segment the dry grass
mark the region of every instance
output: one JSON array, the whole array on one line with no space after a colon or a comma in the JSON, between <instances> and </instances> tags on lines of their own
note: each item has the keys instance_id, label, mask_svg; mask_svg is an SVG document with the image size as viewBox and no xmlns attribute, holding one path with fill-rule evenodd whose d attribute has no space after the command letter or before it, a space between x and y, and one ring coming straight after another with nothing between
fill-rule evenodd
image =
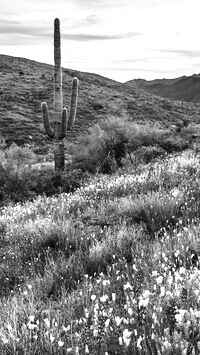
<instances>
[{"instance_id":1,"label":"dry grass","mask_svg":"<svg viewBox=\"0 0 200 355\"><path fill-rule=\"evenodd\" d=\"M189 354L198 350L200 342L199 333L199 237L199 156L190 151L179 154L172 155L138 167L138 172L132 167L127 171L108 176L97 175L73 193L50 197L39 196L32 201L8 205L1 208L0 221L1 244L0 253L1 310L0 317L0 354L88 354Z\"/></svg>"}]
</instances>

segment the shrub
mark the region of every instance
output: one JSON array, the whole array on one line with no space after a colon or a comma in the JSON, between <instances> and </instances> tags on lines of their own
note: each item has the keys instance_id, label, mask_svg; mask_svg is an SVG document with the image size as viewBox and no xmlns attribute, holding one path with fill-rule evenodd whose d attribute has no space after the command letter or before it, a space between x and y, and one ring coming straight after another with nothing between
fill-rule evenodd
<instances>
[{"instance_id":1,"label":"shrub","mask_svg":"<svg viewBox=\"0 0 200 355\"><path fill-rule=\"evenodd\" d=\"M111 173L115 171L118 167L122 166L122 158L126 156L126 145L128 141L126 134L124 121L118 120L120 119L111 118L100 122L91 128L88 135L87 135L79 139L78 150L77 149L73 151L73 164L76 168L93 173L99 172L100 173Z\"/></svg>"},{"instance_id":2,"label":"shrub","mask_svg":"<svg viewBox=\"0 0 200 355\"><path fill-rule=\"evenodd\" d=\"M160 233L163 227L167 229L174 227L181 217L184 223L186 219L187 221L188 213L184 215L184 197L181 193L177 196L174 196L168 193L164 193L162 194L158 191L154 192L149 192L145 194L141 194L135 197L131 196L118 198L114 201L106 202L104 209L104 213L109 224L113 226L118 224L124 219L128 225L136 224L141 225L145 228L146 234L154 238L156 233ZM103 205L101 205L101 209L103 209Z\"/></svg>"},{"instance_id":3,"label":"shrub","mask_svg":"<svg viewBox=\"0 0 200 355\"><path fill-rule=\"evenodd\" d=\"M130 154L136 152L136 156L141 157L141 162L147 163L157 156L162 154L165 151L169 153L175 151L179 151L188 148L188 143L182 137L175 137L170 130L163 130L156 126L152 127L148 124L144 125L139 125L127 120L117 119L112 117L100 122L91 128L89 134L80 138L77 146L72 149L73 165L76 168L93 173L113 173L120 167L123 165L123 158L125 158L127 153Z\"/></svg>"},{"instance_id":4,"label":"shrub","mask_svg":"<svg viewBox=\"0 0 200 355\"><path fill-rule=\"evenodd\" d=\"M106 132L97 124L90 129L90 134L83 138L81 140L78 147L78 151L73 154L73 167L92 173L100 172L101 173L111 173L115 171L117 167L117 162L115 158L114 151L114 147L116 144L115 137L110 137L108 133ZM121 158L117 157L119 163L120 159Z\"/></svg>"},{"instance_id":5,"label":"shrub","mask_svg":"<svg viewBox=\"0 0 200 355\"><path fill-rule=\"evenodd\" d=\"M43 168L40 170L34 168L32 172L28 182L28 189L36 195L45 194L48 196L52 196L54 194L58 194L61 192L67 193L72 192L81 186L82 182L88 175L83 173L80 169L74 170L66 170L62 172L55 172L52 168L48 167L47 168Z\"/></svg>"},{"instance_id":6,"label":"shrub","mask_svg":"<svg viewBox=\"0 0 200 355\"><path fill-rule=\"evenodd\" d=\"M13 143L9 148L0 151L0 161L4 164L6 168L10 168L14 169L15 168L21 167L23 168L25 164L29 164L34 162L36 160L36 156L33 151L33 149L30 145L26 145L20 148L17 144Z\"/></svg>"},{"instance_id":7,"label":"shrub","mask_svg":"<svg viewBox=\"0 0 200 355\"><path fill-rule=\"evenodd\" d=\"M181 137L176 135L169 135L164 138L164 139L160 141L159 146L163 149L168 153L177 152L190 148L190 144L188 141Z\"/></svg>"},{"instance_id":8,"label":"shrub","mask_svg":"<svg viewBox=\"0 0 200 355\"><path fill-rule=\"evenodd\" d=\"M15 201L13 202L23 201L28 198L31 198L39 194L45 194L48 196L62 192L71 192L80 187L82 181L86 178L86 174L83 175L83 171L79 169L72 170L68 168L62 172L55 172L51 163L39 164L34 164L37 161L36 156L33 152L31 147L29 146L20 147L13 143L10 147L3 151L0 151L0 203L4 204L9 201Z\"/></svg>"},{"instance_id":9,"label":"shrub","mask_svg":"<svg viewBox=\"0 0 200 355\"><path fill-rule=\"evenodd\" d=\"M149 147L142 146L136 150L134 155L138 163L147 163L151 162L151 161L159 156L163 155L164 154L164 150L162 148L155 146L147 146Z\"/></svg>"},{"instance_id":10,"label":"shrub","mask_svg":"<svg viewBox=\"0 0 200 355\"><path fill-rule=\"evenodd\" d=\"M19 147L15 144L12 144L11 146L3 151L1 149L0 154L1 169L0 172L0 201L11 200L18 201L27 197L28 195L28 188L27 184L30 173L30 168L31 164L35 161L36 157L33 152L31 147L27 145L23 147Z\"/></svg>"},{"instance_id":11,"label":"shrub","mask_svg":"<svg viewBox=\"0 0 200 355\"><path fill-rule=\"evenodd\" d=\"M156 146L162 149L167 153L173 153L171 152L181 151L190 148L191 144L191 139L192 133L188 129L188 134L178 134L170 130L162 129L156 126L152 127L148 124L144 126L134 124L129 126L128 137L128 143L127 147L129 152L133 152L142 146L148 147L152 146ZM190 133L190 138L189 136Z\"/></svg>"},{"instance_id":12,"label":"shrub","mask_svg":"<svg viewBox=\"0 0 200 355\"><path fill-rule=\"evenodd\" d=\"M33 168L31 175L28 182L28 186L29 190L33 192L37 195L43 194L43 193L49 196L57 192L58 191L59 181L59 177L52 168L47 167L40 170L36 169L38 168Z\"/></svg>"},{"instance_id":13,"label":"shrub","mask_svg":"<svg viewBox=\"0 0 200 355\"><path fill-rule=\"evenodd\" d=\"M140 125L133 123L131 125L127 126L128 146L129 151L132 152L142 146L146 146L145 147L158 145L159 146L161 141L167 136L168 136L169 132L166 130L161 129L157 126L153 126L153 127L148 124L142 125Z\"/></svg>"}]
</instances>

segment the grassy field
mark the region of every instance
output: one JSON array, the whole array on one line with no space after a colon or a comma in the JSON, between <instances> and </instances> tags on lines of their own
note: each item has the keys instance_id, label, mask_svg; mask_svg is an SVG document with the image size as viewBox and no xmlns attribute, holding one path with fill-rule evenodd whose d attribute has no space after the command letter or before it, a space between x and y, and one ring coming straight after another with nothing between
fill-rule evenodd
<instances>
[{"instance_id":1,"label":"grassy field","mask_svg":"<svg viewBox=\"0 0 200 355\"><path fill-rule=\"evenodd\" d=\"M200 276L199 265L200 245L199 241L200 189L200 154L192 149L188 149L181 152L176 152L152 159L148 162L142 161L135 164L127 159L125 164L113 173L108 175L97 173L89 176L74 192L60 193L50 196L42 194L23 202L10 202L1 206L0 215L0 354L106 354L153 354L177 354L200 354Z\"/></svg>"}]
</instances>

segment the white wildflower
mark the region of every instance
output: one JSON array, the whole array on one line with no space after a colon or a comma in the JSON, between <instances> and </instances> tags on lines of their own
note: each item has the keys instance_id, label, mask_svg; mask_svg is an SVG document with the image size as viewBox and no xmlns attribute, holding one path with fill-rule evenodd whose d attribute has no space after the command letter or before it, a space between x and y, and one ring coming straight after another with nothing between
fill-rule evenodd
<instances>
[{"instance_id":1,"label":"white wildflower","mask_svg":"<svg viewBox=\"0 0 200 355\"><path fill-rule=\"evenodd\" d=\"M119 344L119 345L123 345L123 342L122 337L120 337L118 338Z\"/></svg>"},{"instance_id":2,"label":"white wildflower","mask_svg":"<svg viewBox=\"0 0 200 355\"><path fill-rule=\"evenodd\" d=\"M118 327L120 325L123 318L120 318L118 315L116 318L115 316L115 321Z\"/></svg>"},{"instance_id":3,"label":"white wildflower","mask_svg":"<svg viewBox=\"0 0 200 355\"><path fill-rule=\"evenodd\" d=\"M163 276L160 276L156 278L156 281L159 286L161 284L163 280Z\"/></svg>"},{"instance_id":4,"label":"white wildflower","mask_svg":"<svg viewBox=\"0 0 200 355\"><path fill-rule=\"evenodd\" d=\"M109 285L110 283L110 281L108 280L103 280L102 284L105 286Z\"/></svg>"},{"instance_id":5,"label":"white wildflower","mask_svg":"<svg viewBox=\"0 0 200 355\"><path fill-rule=\"evenodd\" d=\"M155 276L155 278L158 274L159 273L155 270L156 271L152 271L152 276Z\"/></svg>"},{"instance_id":6,"label":"white wildflower","mask_svg":"<svg viewBox=\"0 0 200 355\"><path fill-rule=\"evenodd\" d=\"M123 287L125 292L127 289L133 290L132 289L132 287L130 283L128 281Z\"/></svg>"},{"instance_id":7,"label":"white wildflower","mask_svg":"<svg viewBox=\"0 0 200 355\"><path fill-rule=\"evenodd\" d=\"M161 286L160 291L161 289L161 293L160 293L162 297L165 295L165 287L163 286Z\"/></svg>"},{"instance_id":8,"label":"white wildflower","mask_svg":"<svg viewBox=\"0 0 200 355\"><path fill-rule=\"evenodd\" d=\"M109 317L105 322L105 327L107 328L109 325L110 321Z\"/></svg>"},{"instance_id":9,"label":"white wildflower","mask_svg":"<svg viewBox=\"0 0 200 355\"><path fill-rule=\"evenodd\" d=\"M44 322L47 328L50 328L50 322L48 318L46 318L45 317Z\"/></svg>"},{"instance_id":10,"label":"white wildflower","mask_svg":"<svg viewBox=\"0 0 200 355\"><path fill-rule=\"evenodd\" d=\"M123 332L123 339L126 338L130 338L130 337L132 333L132 331L131 333L128 329L124 329Z\"/></svg>"},{"instance_id":11,"label":"white wildflower","mask_svg":"<svg viewBox=\"0 0 200 355\"><path fill-rule=\"evenodd\" d=\"M87 343L85 346L85 353L88 353L89 355L89 349Z\"/></svg>"},{"instance_id":12,"label":"white wildflower","mask_svg":"<svg viewBox=\"0 0 200 355\"><path fill-rule=\"evenodd\" d=\"M133 311L131 307L129 307L127 313L128 311L128 313L131 317L133 315Z\"/></svg>"},{"instance_id":13,"label":"white wildflower","mask_svg":"<svg viewBox=\"0 0 200 355\"><path fill-rule=\"evenodd\" d=\"M116 293L112 293L112 301L115 302L116 300Z\"/></svg>"},{"instance_id":14,"label":"white wildflower","mask_svg":"<svg viewBox=\"0 0 200 355\"><path fill-rule=\"evenodd\" d=\"M142 337L140 336L137 341L137 347L140 349L142 349L141 343L142 339Z\"/></svg>"},{"instance_id":15,"label":"white wildflower","mask_svg":"<svg viewBox=\"0 0 200 355\"><path fill-rule=\"evenodd\" d=\"M108 296L106 295L102 295L104 296L100 297L100 301L103 303L104 303L108 300Z\"/></svg>"},{"instance_id":16,"label":"white wildflower","mask_svg":"<svg viewBox=\"0 0 200 355\"><path fill-rule=\"evenodd\" d=\"M51 343L53 343L55 339L55 337L50 334L50 339Z\"/></svg>"},{"instance_id":17,"label":"white wildflower","mask_svg":"<svg viewBox=\"0 0 200 355\"><path fill-rule=\"evenodd\" d=\"M64 345L64 342L60 340L58 342L58 346L61 347Z\"/></svg>"},{"instance_id":18,"label":"white wildflower","mask_svg":"<svg viewBox=\"0 0 200 355\"><path fill-rule=\"evenodd\" d=\"M186 310L180 309L179 308L177 315L176 313L175 318L177 322L177 323L181 323L183 320Z\"/></svg>"},{"instance_id":19,"label":"white wildflower","mask_svg":"<svg viewBox=\"0 0 200 355\"><path fill-rule=\"evenodd\" d=\"M29 318L29 319L30 322L34 322L35 318L35 316L34 315L30 315Z\"/></svg>"}]
</instances>

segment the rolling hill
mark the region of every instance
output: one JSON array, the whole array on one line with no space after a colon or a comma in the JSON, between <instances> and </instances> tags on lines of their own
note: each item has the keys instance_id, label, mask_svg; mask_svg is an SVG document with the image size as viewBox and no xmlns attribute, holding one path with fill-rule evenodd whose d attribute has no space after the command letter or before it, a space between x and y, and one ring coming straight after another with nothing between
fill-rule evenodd
<instances>
[{"instance_id":1,"label":"rolling hill","mask_svg":"<svg viewBox=\"0 0 200 355\"><path fill-rule=\"evenodd\" d=\"M191 76L183 76L179 78L171 79L160 79L148 81L142 79L130 80L126 84L130 87L137 89L142 89L153 94L172 99L184 101L189 102L200 103L200 74L195 74Z\"/></svg>"},{"instance_id":2,"label":"rolling hill","mask_svg":"<svg viewBox=\"0 0 200 355\"><path fill-rule=\"evenodd\" d=\"M162 127L168 127L171 125L181 125L185 122L200 123L200 104L193 102L188 102L176 101L154 95L150 92L144 91L143 85L135 85L135 81L123 84L119 82L94 74L70 70L63 68L63 88L64 104L68 105L70 98L70 90L72 79L76 75L79 80L79 93L77 115L76 122L72 130L67 138L70 141L76 142L78 136L82 135L87 132L88 128L93 125L100 119L104 119L114 116L122 119L126 118L137 123L148 123L152 124L157 123ZM54 71L53 66L22 58L0 55L0 69L1 77L0 100L0 130L5 138L8 145L15 141L18 145L34 142L39 152L45 152L50 143L49 139L46 136L43 128L41 110L41 103L46 100L50 109L51 117L53 117L53 77ZM178 79L174 81L174 85L181 85ZM159 82L155 81L153 86L160 85ZM192 79L197 80L196 76ZM145 83L145 86L150 86Z\"/></svg>"}]
</instances>

